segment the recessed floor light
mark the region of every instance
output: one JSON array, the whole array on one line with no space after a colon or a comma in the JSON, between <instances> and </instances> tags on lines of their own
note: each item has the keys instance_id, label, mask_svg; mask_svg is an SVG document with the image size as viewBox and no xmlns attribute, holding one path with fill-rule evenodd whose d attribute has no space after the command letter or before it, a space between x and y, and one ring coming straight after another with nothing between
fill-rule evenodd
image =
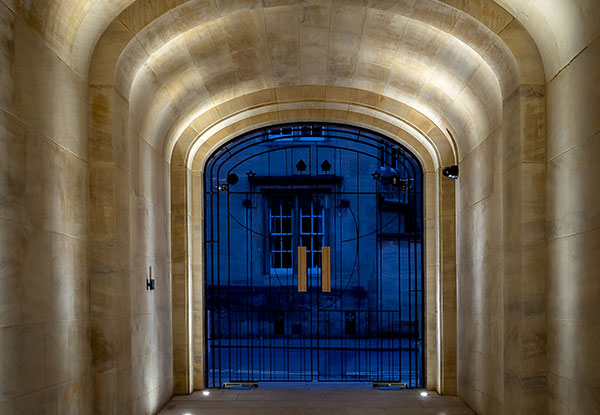
<instances>
[{"instance_id":1,"label":"recessed floor light","mask_svg":"<svg viewBox=\"0 0 600 415\"><path fill-rule=\"evenodd\" d=\"M210 391L206 390L205 390L201 393L205 396L209 396L210 395Z\"/></svg>"},{"instance_id":2,"label":"recessed floor light","mask_svg":"<svg viewBox=\"0 0 600 415\"><path fill-rule=\"evenodd\" d=\"M424 391L420 393L420 396L424 397L428 396L428 393Z\"/></svg>"}]
</instances>

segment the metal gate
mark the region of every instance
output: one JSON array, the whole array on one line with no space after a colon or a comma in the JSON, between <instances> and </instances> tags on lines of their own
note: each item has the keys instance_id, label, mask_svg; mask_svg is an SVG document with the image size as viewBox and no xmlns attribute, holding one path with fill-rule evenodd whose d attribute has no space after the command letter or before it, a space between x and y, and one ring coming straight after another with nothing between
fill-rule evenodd
<instances>
[{"instance_id":1,"label":"metal gate","mask_svg":"<svg viewBox=\"0 0 600 415\"><path fill-rule=\"evenodd\" d=\"M303 123L275 126L254 131L230 142L211 155L205 166L205 256L207 320L207 377L209 387L221 387L225 382L316 381L405 382L410 387L423 387L424 357L422 171L417 159L404 147L378 134L358 128L334 124Z\"/></svg>"}]
</instances>

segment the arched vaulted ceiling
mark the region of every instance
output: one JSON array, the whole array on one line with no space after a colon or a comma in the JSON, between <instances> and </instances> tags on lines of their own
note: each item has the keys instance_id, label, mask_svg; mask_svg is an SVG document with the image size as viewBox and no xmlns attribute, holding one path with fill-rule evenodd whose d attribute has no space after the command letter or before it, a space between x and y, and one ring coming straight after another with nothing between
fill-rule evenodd
<instances>
[{"instance_id":1,"label":"arched vaulted ceiling","mask_svg":"<svg viewBox=\"0 0 600 415\"><path fill-rule=\"evenodd\" d=\"M525 31L513 16L533 35L546 69L546 78L551 79L595 33L588 31L596 25L585 23L598 18L594 0L529 1L501 0L474 2L459 0L358 0L354 1L262 0L136 0L44 1L29 2L13 0L7 4L42 36L62 59L91 84L116 84L117 89L130 101L131 123L135 130L158 151L169 153L177 140L200 117L237 99L234 111L242 111L256 103L239 98L271 90L274 95L257 104L281 104L277 89L298 85L317 85L368 91L381 102L387 100L402 108L410 108L444 133L447 127L455 133L460 159L500 126L502 101L527 73L527 68L520 68L506 42ZM534 44L522 49L523 54L537 54ZM326 97L320 100L344 104L343 100ZM532 79L540 84L539 71L532 71Z\"/></svg>"},{"instance_id":2,"label":"arched vaulted ceiling","mask_svg":"<svg viewBox=\"0 0 600 415\"><path fill-rule=\"evenodd\" d=\"M186 3L203 3L203 2L180 0L147 1L143 0L40 0L36 1L8 0L5 3L32 26L54 49L57 53L80 74L85 75L96 43L109 24L117 18L123 18L127 21L129 30L137 32L146 22L162 15L165 11ZM572 59L577 52L591 40L598 36L596 23L600 17L600 13L595 0L493 0L517 18L532 35L541 51L547 73L547 79L551 79L561 67ZM233 6L241 8L256 4L263 4L269 6L296 4L296 1L275 0L239 1L215 0L214 3L221 9L225 10ZM488 8L487 1L477 2L462 0L442 0L445 3L462 8ZM128 19L128 11L137 3L144 3L144 16ZM385 4L385 1L368 0L364 1L345 1L346 4L372 5ZM415 4L415 0L402 0L393 3L410 7ZM492 30L501 29L503 18L494 19ZM315 3L328 4L329 0ZM312 2L302 1L304 5Z\"/></svg>"},{"instance_id":3,"label":"arched vaulted ceiling","mask_svg":"<svg viewBox=\"0 0 600 415\"><path fill-rule=\"evenodd\" d=\"M229 9L219 9L205 3L186 4L164 15L140 31L126 47L117 64L118 83L123 94L127 96L133 109L132 125L157 150L165 146L168 152L179 133L197 117L231 100L261 91L298 85L317 85L364 90L396 101L423 114L437 125L448 125L463 138L464 149L472 149L500 124L501 87L506 95L518 76L511 71L515 65L506 65L512 58L506 47L492 32L469 16L450 7L433 10L433 3L420 2L411 8L397 6L387 9L338 2L308 6L291 5L253 8L248 5ZM477 45L466 44L473 29L482 34Z\"/></svg>"}]
</instances>

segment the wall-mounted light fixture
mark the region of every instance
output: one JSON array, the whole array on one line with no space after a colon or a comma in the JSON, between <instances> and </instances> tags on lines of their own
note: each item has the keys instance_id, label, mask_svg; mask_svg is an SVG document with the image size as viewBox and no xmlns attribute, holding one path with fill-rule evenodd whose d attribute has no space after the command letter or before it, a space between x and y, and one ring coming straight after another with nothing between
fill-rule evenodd
<instances>
[{"instance_id":1,"label":"wall-mounted light fixture","mask_svg":"<svg viewBox=\"0 0 600 415\"><path fill-rule=\"evenodd\" d=\"M459 169L458 165L453 165L443 169L442 173L443 175L452 179L458 179Z\"/></svg>"},{"instance_id":2,"label":"wall-mounted light fixture","mask_svg":"<svg viewBox=\"0 0 600 415\"><path fill-rule=\"evenodd\" d=\"M217 185L215 186L215 190L227 191L229 189L229 185L227 184L220 184L222 185Z\"/></svg>"},{"instance_id":3,"label":"wall-mounted light fixture","mask_svg":"<svg viewBox=\"0 0 600 415\"><path fill-rule=\"evenodd\" d=\"M152 268L153 267L149 266L149 272L148 277L146 280L146 290L155 290L155 279L152 278Z\"/></svg>"}]
</instances>

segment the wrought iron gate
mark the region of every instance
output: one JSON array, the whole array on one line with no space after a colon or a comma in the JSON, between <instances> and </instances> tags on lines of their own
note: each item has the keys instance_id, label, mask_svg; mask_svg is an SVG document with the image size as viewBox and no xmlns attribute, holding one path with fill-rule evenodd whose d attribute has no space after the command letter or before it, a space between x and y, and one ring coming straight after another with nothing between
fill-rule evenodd
<instances>
[{"instance_id":1,"label":"wrought iron gate","mask_svg":"<svg viewBox=\"0 0 600 415\"><path fill-rule=\"evenodd\" d=\"M225 382L310 381L368 381L405 382L411 387L422 387L424 357L422 173L419 163L409 151L381 135L358 128L331 124L303 123L276 126L253 131L223 146L210 157L205 166L205 255L207 322L207 377L209 387L221 387Z\"/></svg>"}]
</instances>

